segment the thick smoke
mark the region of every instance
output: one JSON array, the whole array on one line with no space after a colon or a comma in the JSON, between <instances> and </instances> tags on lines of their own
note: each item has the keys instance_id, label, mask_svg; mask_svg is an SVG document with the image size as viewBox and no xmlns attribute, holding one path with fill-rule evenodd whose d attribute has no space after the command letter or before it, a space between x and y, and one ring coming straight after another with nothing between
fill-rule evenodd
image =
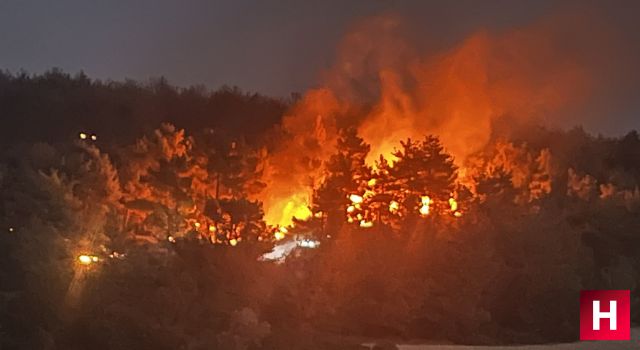
<instances>
[{"instance_id":1,"label":"thick smoke","mask_svg":"<svg viewBox=\"0 0 640 350\"><path fill-rule=\"evenodd\" d=\"M359 23L344 38L334 67L324 75L324 86L308 92L285 119L283 126L289 136L269 158L268 185L263 196L268 223L288 224L292 215L305 216L311 188L322 177L321 164L333 152L338 127L355 125L366 142L371 144L371 162L381 154L387 157L400 140L436 134L461 166L467 157L483 148L493 136L493 125L499 119L513 125L537 121L553 125L574 124L580 120L563 117L576 114L594 92L602 72L595 64L600 61L607 31L593 30L603 24L585 15L562 15L504 32L479 31L470 35L466 39L439 52L422 55L404 40L402 19L395 16L376 17Z\"/></svg>"}]
</instances>

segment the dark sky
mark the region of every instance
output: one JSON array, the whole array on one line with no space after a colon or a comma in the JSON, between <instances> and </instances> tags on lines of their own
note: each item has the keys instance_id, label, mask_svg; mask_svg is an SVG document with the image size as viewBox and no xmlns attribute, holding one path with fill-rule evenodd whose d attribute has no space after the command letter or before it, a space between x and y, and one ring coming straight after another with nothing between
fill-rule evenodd
<instances>
[{"instance_id":1,"label":"dark sky","mask_svg":"<svg viewBox=\"0 0 640 350\"><path fill-rule=\"evenodd\" d=\"M418 39L423 35L442 45L453 43L479 28L495 30L524 25L562 7L569 7L576 4L541 0L535 1L391 1L387 0L351 1L248 1L226 0L210 1L122 0L99 1L77 0L0 0L0 67L14 72L22 68L36 74L54 66L69 72L85 71L90 77L119 80L126 77L142 80L163 75L176 85L202 84L214 88L227 84L271 95L285 96L294 91L302 91L317 83L319 72L330 66L339 40L356 20L390 11L408 19ZM588 4L624 34L631 55L640 52L640 35L637 24L640 7L638 1L602 1ZM626 113L632 126L638 127L635 116L640 109L640 103L630 101Z\"/></svg>"}]
</instances>

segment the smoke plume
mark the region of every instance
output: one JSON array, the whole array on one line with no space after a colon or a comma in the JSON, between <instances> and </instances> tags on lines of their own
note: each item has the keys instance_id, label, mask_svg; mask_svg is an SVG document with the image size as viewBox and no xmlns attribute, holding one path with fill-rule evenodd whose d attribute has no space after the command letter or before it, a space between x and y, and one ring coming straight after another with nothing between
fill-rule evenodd
<instances>
[{"instance_id":1,"label":"smoke plume","mask_svg":"<svg viewBox=\"0 0 640 350\"><path fill-rule=\"evenodd\" d=\"M324 74L324 86L307 92L282 123L288 136L269 157L267 177L268 186L262 196L269 224L288 224L292 216L303 217L310 214L306 209L312 189L322 177L322 163L333 153L338 128L346 126L356 126L360 134L371 146L370 161L382 155L388 156L400 140L436 134L461 166L468 156L482 149L492 139L494 123L499 120L514 124L536 121L559 125L558 121L576 114L594 92L602 73L596 65L600 60L607 32L592 29L602 24L590 16L566 14L553 16L529 25L504 32L477 31L461 41L436 53L422 54L403 38L403 19L396 16L381 16L365 20L355 25L341 43L334 67Z\"/></svg>"}]
</instances>

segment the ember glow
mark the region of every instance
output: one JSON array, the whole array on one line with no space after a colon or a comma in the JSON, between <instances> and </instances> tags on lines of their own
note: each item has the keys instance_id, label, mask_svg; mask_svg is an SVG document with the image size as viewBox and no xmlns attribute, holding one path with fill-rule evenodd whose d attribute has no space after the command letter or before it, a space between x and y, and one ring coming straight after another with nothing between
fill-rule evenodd
<instances>
[{"instance_id":1,"label":"ember glow","mask_svg":"<svg viewBox=\"0 0 640 350\"><path fill-rule=\"evenodd\" d=\"M355 194L351 194L349 197L349 198L354 205L361 204L363 201L363 197Z\"/></svg>"},{"instance_id":2,"label":"ember glow","mask_svg":"<svg viewBox=\"0 0 640 350\"><path fill-rule=\"evenodd\" d=\"M99 259L98 257L94 255L90 255L82 254L77 257L78 262L83 265L89 265L95 263L99 261Z\"/></svg>"},{"instance_id":3,"label":"ember glow","mask_svg":"<svg viewBox=\"0 0 640 350\"><path fill-rule=\"evenodd\" d=\"M281 226L274 234L274 238L277 240L281 240L285 238L287 233L288 233L288 229L284 226Z\"/></svg>"},{"instance_id":4,"label":"ember glow","mask_svg":"<svg viewBox=\"0 0 640 350\"><path fill-rule=\"evenodd\" d=\"M400 206L398 202L393 200L389 203L389 211L393 213L395 213L399 210Z\"/></svg>"},{"instance_id":5,"label":"ember glow","mask_svg":"<svg viewBox=\"0 0 640 350\"><path fill-rule=\"evenodd\" d=\"M428 196L422 196L421 199L421 204L419 209L419 213L423 216L425 216L429 215L430 211L431 202L432 202L430 197Z\"/></svg>"}]
</instances>

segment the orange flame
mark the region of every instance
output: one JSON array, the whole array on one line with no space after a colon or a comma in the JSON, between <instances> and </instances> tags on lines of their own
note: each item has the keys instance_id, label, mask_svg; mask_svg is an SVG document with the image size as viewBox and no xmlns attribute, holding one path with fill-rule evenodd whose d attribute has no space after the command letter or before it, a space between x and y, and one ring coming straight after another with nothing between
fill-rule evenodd
<instances>
[{"instance_id":1,"label":"orange flame","mask_svg":"<svg viewBox=\"0 0 640 350\"><path fill-rule=\"evenodd\" d=\"M322 180L322 164L334 151L338 125L354 125L371 148L367 161L371 166L381 154L389 159L398 142L409 137L416 139L428 134L438 135L446 148L456 159L457 165L463 166L468 156L482 149L490 140L495 122L503 118L524 121L544 116L551 118L587 98L591 85L579 49L557 50L567 38L566 22L545 21L512 32L498 33L479 32L436 54L425 56L416 53L398 34L401 22L398 18L383 16L364 21L346 35L334 68L325 74L325 87L308 92L283 121L283 129L288 136L269 157L265 171L267 189L259 198L263 201L268 224L290 225L292 217L303 219L312 215L308 209L312 188Z\"/></svg>"}]
</instances>

